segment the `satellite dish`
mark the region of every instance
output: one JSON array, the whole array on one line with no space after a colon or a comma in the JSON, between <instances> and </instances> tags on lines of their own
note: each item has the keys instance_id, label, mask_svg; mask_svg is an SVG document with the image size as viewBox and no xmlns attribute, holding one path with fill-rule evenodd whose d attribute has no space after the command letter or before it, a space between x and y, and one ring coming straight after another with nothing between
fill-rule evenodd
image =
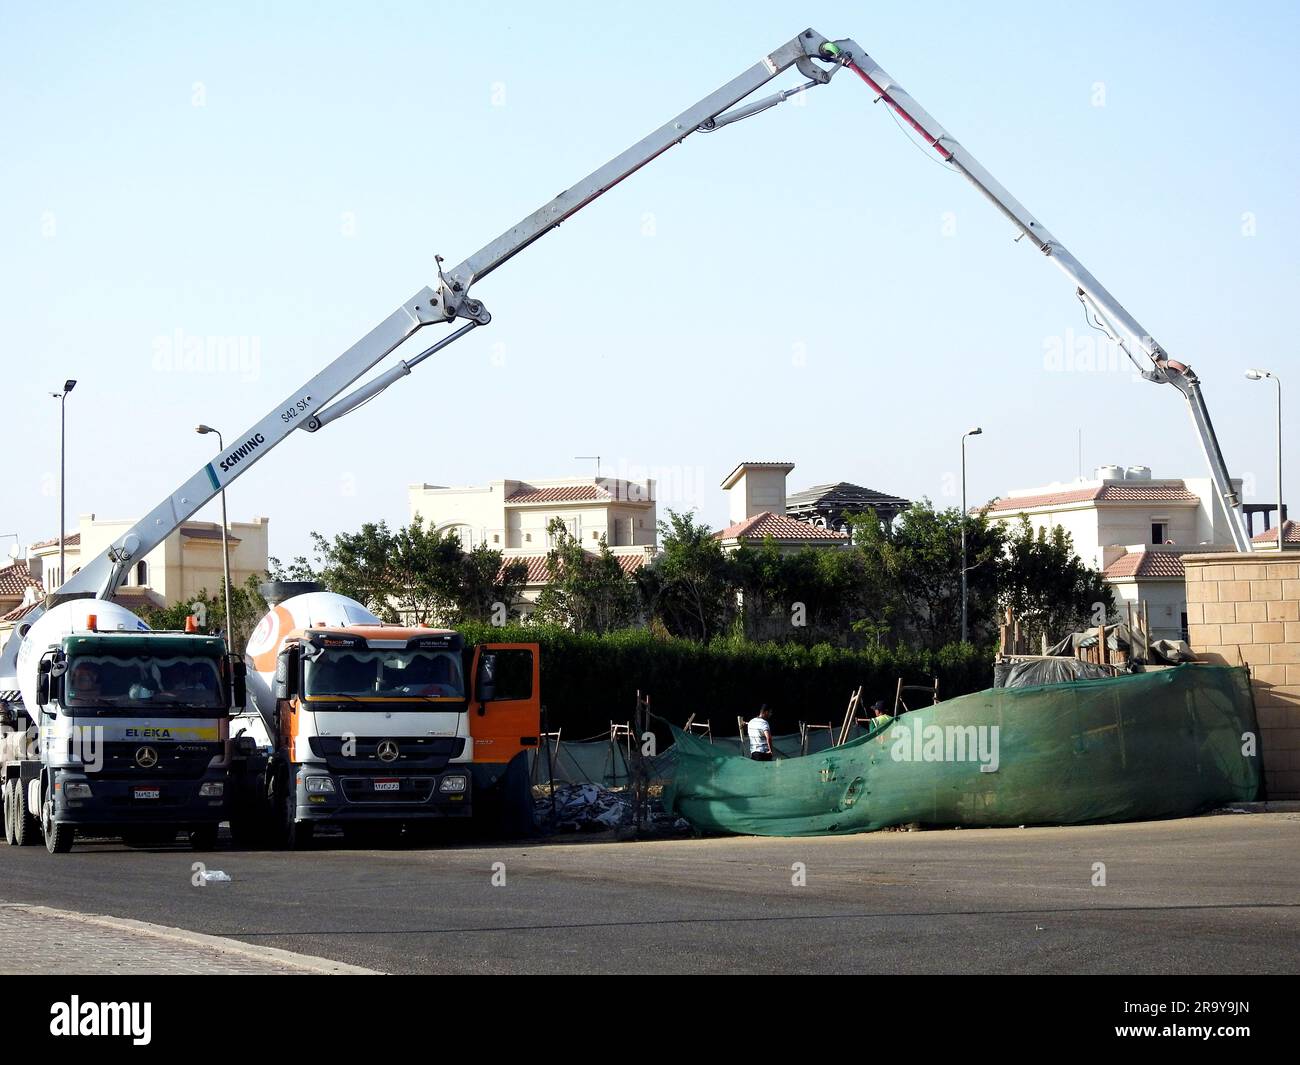
<instances>
[{"instance_id":1,"label":"satellite dish","mask_svg":"<svg viewBox=\"0 0 1300 1065\"><path fill-rule=\"evenodd\" d=\"M21 555L21 549L19 544L16 542L9 546L8 553L11 558L15 560L19 559Z\"/></svg>"}]
</instances>

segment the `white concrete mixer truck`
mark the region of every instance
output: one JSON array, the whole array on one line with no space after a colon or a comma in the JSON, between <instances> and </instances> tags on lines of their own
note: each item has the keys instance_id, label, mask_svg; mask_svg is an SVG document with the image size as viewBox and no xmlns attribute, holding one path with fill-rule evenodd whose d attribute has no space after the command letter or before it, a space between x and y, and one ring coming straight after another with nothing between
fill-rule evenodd
<instances>
[{"instance_id":1,"label":"white concrete mixer truck","mask_svg":"<svg viewBox=\"0 0 1300 1065\"><path fill-rule=\"evenodd\" d=\"M26 631L16 665L22 700L4 704L0 756L6 842L24 846L42 838L51 854L69 851L77 835L121 837L134 846L170 843L180 831L187 831L193 849L210 849L216 842L219 823L226 818L229 705L243 703L242 667L228 659L222 638L181 632L156 632L123 606L82 598L49 609Z\"/></svg>"},{"instance_id":2,"label":"white concrete mixer truck","mask_svg":"<svg viewBox=\"0 0 1300 1065\"><path fill-rule=\"evenodd\" d=\"M355 600L304 585L263 588L273 606L251 636L245 658L250 699L248 709L231 721L233 750L231 828L236 845L269 840L291 850L309 844L318 825L336 825L351 839L395 838L402 829L445 819L473 820L490 831L517 834L532 828L526 752L537 747L540 729L539 664L536 644L481 645L467 655L459 632L385 624Z\"/></svg>"}]
</instances>

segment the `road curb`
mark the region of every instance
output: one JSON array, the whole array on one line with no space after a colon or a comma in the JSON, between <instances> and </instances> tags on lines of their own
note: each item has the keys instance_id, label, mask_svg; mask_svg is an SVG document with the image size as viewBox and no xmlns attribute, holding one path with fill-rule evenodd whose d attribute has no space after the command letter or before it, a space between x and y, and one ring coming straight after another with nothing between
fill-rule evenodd
<instances>
[{"instance_id":1,"label":"road curb","mask_svg":"<svg viewBox=\"0 0 1300 1065\"><path fill-rule=\"evenodd\" d=\"M21 911L36 916L76 922L116 930L148 935L173 942L230 955L234 955L265 963L273 963L296 968L318 975L386 975L379 971L315 956L307 955L267 946L255 946L238 940L130 919L71 911L30 904L0 902L0 909Z\"/></svg>"}]
</instances>

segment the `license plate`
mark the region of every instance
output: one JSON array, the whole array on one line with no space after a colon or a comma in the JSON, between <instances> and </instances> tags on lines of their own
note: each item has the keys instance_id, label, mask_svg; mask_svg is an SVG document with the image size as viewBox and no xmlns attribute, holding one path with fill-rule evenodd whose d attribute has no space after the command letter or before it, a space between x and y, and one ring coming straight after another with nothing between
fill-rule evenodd
<instances>
[{"instance_id":1,"label":"license plate","mask_svg":"<svg viewBox=\"0 0 1300 1065\"><path fill-rule=\"evenodd\" d=\"M138 800L156 800L160 798L160 789L156 788L135 788L133 792L134 798Z\"/></svg>"},{"instance_id":2,"label":"license plate","mask_svg":"<svg viewBox=\"0 0 1300 1065\"><path fill-rule=\"evenodd\" d=\"M400 790L400 781L395 779L389 780L380 780L376 779L373 783L374 792L396 792Z\"/></svg>"}]
</instances>

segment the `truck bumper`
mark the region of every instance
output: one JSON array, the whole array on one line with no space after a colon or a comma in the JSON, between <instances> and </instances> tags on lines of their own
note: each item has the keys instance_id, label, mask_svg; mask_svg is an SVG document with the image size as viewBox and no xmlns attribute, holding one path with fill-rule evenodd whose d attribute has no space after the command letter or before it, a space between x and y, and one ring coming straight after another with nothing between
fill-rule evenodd
<instances>
[{"instance_id":1,"label":"truck bumper","mask_svg":"<svg viewBox=\"0 0 1300 1065\"><path fill-rule=\"evenodd\" d=\"M301 821L317 823L338 823L387 820L404 821L471 817L472 783L469 767L448 767L445 771L406 775L333 774L303 766L296 775L296 818ZM320 791L322 777L331 781L333 790ZM461 783L458 791L443 790L458 779Z\"/></svg>"},{"instance_id":2,"label":"truck bumper","mask_svg":"<svg viewBox=\"0 0 1300 1065\"><path fill-rule=\"evenodd\" d=\"M95 774L57 773L54 779L54 818L57 823L68 823L86 829L101 829L110 835L132 826L165 825L184 826L219 823L228 817L228 788L225 769L207 773L201 778L185 780L168 779L152 781L107 779ZM221 795L209 794L217 784L221 786ZM89 795L85 794L81 786L89 787Z\"/></svg>"}]
</instances>

